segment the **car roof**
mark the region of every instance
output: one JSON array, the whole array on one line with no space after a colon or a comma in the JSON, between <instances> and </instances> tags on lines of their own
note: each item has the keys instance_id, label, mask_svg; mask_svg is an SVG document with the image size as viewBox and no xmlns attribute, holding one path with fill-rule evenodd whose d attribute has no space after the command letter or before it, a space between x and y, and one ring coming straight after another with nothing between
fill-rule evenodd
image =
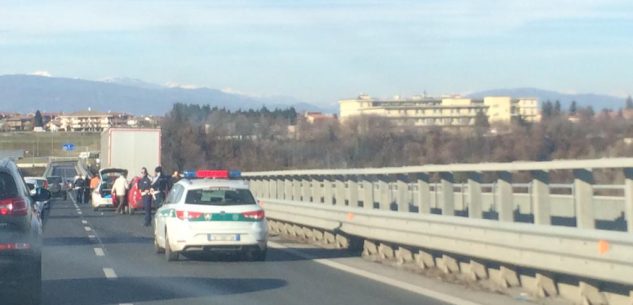
<instances>
[{"instance_id":1,"label":"car roof","mask_svg":"<svg viewBox=\"0 0 633 305\"><path fill-rule=\"evenodd\" d=\"M243 180L237 180L215 179L182 179L177 183L183 185L187 189L197 189L209 187L226 187L240 189L248 189L249 187L248 182Z\"/></svg>"}]
</instances>

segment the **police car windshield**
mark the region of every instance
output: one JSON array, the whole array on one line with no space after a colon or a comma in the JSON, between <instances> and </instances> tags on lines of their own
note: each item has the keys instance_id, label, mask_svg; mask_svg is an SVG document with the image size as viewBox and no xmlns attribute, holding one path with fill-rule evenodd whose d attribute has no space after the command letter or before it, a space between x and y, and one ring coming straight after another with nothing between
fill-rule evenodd
<instances>
[{"instance_id":1,"label":"police car windshield","mask_svg":"<svg viewBox=\"0 0 633 305\"><path fill-rule=\"evenodd\" d=\"M186 204L208 205L217 206L248 205L255 204L255 200L249 190L243 189L215 188L210 188L208 189L197 189L188 191L185 201Z\"/></svg>"}]
</instances>

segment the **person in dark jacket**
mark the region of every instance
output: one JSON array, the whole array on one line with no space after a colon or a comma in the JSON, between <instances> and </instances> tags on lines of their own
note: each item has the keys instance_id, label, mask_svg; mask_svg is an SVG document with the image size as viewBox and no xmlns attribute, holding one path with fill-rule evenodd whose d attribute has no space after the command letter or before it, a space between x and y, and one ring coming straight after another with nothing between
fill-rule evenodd
<instances>
[{"instance_id":1,"label":"person in dark jacket","mask_svg":"<svg viewBox=\"0 0 633 305\"><path fill-rule=\"evenodd\" d=\"M83 190L82 188L83 194L83 203L89 203L91 199L90 184L90 180L89 176L85 176L84 181Z\"/></svg>"},{"instance_id":2,"label":"person in dark jacket","mask_svg":"<svg viewBox=\"0 0 633 305\"><path fill-rule=\"evenodd\" d=\"M170 177L163 174L162 166L155 167L155 175L154 179L152 183L152 188L154 191L155 196L154 197L154 203L157 208L162 204L166 196L167 191L170 187L171 181Z\"/></svg>"},{"instance_id":3,"label":"person in dark jacket","mask_svg":"<svg viewBox=\"0 0 633 305\"><path fill-rule=\"evenodd\" d=\"M80 176L76 176L78 177L76 178L73 185L76 197L76 201L80 204L83 203L83 193L84 195L83 188L85 183L84 179Z\"/></svg>"},{"instance_id":4,"label":"person in dark jacket","mask_svg":"<svg viewBox=\"0 0 633 305\"><path fill-rule=\"evenodd\" d=\"M144 212L145 210L144 225L147 227L151 225L152 200L152 183L148 176L147 170L144 166L141 170L141 178L138 180L137 185L141 193Z\"/></svg>"}]
</instances>

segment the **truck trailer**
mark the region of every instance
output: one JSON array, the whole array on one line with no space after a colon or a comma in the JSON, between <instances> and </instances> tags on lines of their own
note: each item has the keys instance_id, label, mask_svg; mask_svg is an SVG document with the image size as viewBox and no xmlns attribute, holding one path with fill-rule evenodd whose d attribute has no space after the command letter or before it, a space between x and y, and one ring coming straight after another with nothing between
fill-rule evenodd
<instances>
[{"instance_id":1,"label":"truck trailer","mask_svg":"<svg viewBox=\"0 0 633 305\"><path fill-rule=\"evenodd\" d=\"M161 160L161 129L153 128L111 128L104 130L101 134L101 141L100 164L100 169L113 168L118 168L127 170L129 181L133 177L139 175L142 167L146 167L149 173L153 173L154 168L160 164Z\"/></svg>"}]
</instances>

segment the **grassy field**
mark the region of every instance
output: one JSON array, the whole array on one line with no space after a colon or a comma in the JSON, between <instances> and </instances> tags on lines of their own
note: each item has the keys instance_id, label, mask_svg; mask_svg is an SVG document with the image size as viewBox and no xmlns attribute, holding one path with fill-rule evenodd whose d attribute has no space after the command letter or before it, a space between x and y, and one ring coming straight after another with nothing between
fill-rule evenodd
<instances>
[{"instance_id":1,"label":"grassy field","mask_svg":"<svg viewBox=\"0 0 633 305\"><path fill-rule=\"evenodd\" d=\"M24 157L38 160L38 157L59 156L78 156L79 152L88 151L99 151L100 147L100 133L59 132L43 132L39 133L33 132L4 132L0 134L0 150L8 150L21 149L29 152ZM63 150L63 144L70 143L75 144L75 150L71 152L67 152Z\"/></svg>"}]
</instances>

